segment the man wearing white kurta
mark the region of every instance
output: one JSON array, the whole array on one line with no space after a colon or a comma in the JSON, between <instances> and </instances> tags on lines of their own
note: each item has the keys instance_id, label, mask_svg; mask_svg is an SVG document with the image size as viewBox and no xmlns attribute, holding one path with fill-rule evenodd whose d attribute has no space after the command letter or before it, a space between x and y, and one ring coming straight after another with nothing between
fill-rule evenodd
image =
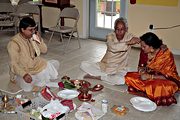
<instances>
[{"instance_id":1,"label":"man wearing white kurta","mask_svg":"<svg viewBox=\"0 0 180 120\"><path fill-rule=\"evenodd\" d=\"M127 32L127 23L126 19L122 18L118 18L115 22L115 30L114 32L109 34L106 36L107 42L107 49L105 54L101 61L99 62L94 63L90 61L83 61L81 64L80 68L85 72L88 74L89 78L96 78L106 82L113 85L120 85L125 83L124 76L128 71L129 71L127 66L128 64L128 57L131 49L131 45L138 43L139 43L139 39L131 34Z\"/></svg>"}]
</instances>

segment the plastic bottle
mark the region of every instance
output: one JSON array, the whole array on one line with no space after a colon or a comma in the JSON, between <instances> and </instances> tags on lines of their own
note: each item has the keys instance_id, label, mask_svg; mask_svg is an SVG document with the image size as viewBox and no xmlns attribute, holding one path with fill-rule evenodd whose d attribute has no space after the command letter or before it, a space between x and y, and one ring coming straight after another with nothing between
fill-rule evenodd
<instances>
[{"instance_id":1,"label":"plastic bottle","mask_svg":"<svg viewBox=\"0 0 180 120\"><path fill-rule=\"evenodd\" d=\"M108 100L104 99L102 101L102 111L105 113L107 113L108 109Z\"/></svg>"}]
</instances>

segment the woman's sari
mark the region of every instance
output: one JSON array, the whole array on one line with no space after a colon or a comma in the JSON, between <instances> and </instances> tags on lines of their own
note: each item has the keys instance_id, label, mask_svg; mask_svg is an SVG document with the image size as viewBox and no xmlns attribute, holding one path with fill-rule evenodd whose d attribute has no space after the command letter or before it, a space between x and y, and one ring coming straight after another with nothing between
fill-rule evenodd
<instances>
[{"instance_id":1,"label":"woman's sari","mask_svg":"<svg viewBox=\"0 0 180 120\"><path fill-rule=\"evenodd\" d=\"M167 79L153 79L153 78L146 80L141 80L141 76L140 76L139 72L128 72L125 77L125 81L127 85L145 93L146 93L147 97L154 101L159 105L169 105L173 103L177 103L174 97L175 92L178 91L180 81L180 77L177 72L176 67L172 53L167 49L166 51L160 50L156 55L151 61L147 63L147 68L150 70L146 72L149 72L150 74L157 75L162 75ZM175 100L174 102L171 101Z\"/></svg>"}]
</instances>

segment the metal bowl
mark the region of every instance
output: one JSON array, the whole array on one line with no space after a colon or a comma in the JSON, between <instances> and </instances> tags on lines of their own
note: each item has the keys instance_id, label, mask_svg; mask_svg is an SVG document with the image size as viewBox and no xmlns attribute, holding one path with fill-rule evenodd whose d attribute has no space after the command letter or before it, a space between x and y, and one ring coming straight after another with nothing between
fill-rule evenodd
<instances>
[{"instance_id":1,"label":"metal bowl","mask_svg":"<svg viewBox=\"0 0 180 120\"><path fill-rule=\"evenodd\" d=\"M88 87L92 86L91 85L90 81L89 83L88 81L75 79L76 80L70 80L72 84L73 83L77 88L77 86L81 87L82 85L86 85Z\"/></svg>"},{"instance_id":2,"label":"metal bowl","mask_svg":"<svg viewBox=\"0 0 180 120\"><path fill-rule=\"evenodd\" d=\"M103 85L99 84L95 85L92 89L92 91L99 91L103 89L105 87Z\"/></svg>"}]
</instances>

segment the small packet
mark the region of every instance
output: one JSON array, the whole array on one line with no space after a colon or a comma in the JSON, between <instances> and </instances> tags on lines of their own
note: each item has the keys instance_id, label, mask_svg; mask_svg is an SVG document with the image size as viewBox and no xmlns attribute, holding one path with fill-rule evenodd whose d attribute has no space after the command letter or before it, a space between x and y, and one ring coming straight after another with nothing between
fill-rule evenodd
<instances>
[{"instance_id":1,"label":"small packet","mask_svg":"<svg viewBox=\"0 0 180 120\"><path fill-rule=\"evenodd\" d=\"M114 105L111 109L113 113L116 113L114 114L122 116L125 115L127 113L128 109L127 107L119 105L118 107L118 105Z\"/></svg>"}]
</instances>

